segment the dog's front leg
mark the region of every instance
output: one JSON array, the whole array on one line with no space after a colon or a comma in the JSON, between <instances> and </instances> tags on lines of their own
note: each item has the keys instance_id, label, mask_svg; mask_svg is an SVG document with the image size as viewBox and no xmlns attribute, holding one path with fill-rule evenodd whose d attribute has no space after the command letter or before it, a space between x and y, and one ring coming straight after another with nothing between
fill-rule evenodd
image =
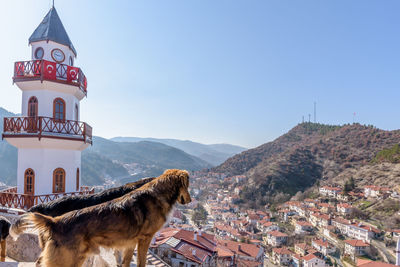
<instances>
[{"instance_id":1,"label":"dog's front leg","mask_svg":"<svg viewBox=\"0 0 400 267\"><path fill-rule=\"evenodd\" d=\"M150 236L150 238L139 240L138 245L138 252L137 257L138 267L145 267L146 265L146 261L148 249L150 245L152 239Z\"/></svg>"},{"instance_id":2,"label":"dog's front leg","mask_svg":"<svg viewBox=\"0 0 400 267\"><path fill-rule=\"evenodd\" d=\"M133 243L132 241L132 247L126 248L123 252L123 256L122 267L129 267L132 260L132 259L137 243L136 239Z\"/></svg>"}]
</instances>

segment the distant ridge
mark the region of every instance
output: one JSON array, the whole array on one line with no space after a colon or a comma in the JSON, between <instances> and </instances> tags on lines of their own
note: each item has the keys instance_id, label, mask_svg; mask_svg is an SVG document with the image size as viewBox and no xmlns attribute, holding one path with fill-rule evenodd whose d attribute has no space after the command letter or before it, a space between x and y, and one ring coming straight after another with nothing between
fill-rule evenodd
<instances>
[{"instance_id":1,"label":"distant ridge","mask_svg":"<svg viewBox=\"0 0 400 267\"><path fill-rule=\"evenodd\" d=\"M114 142L100 137L94 137L93 145L82 152L82 183L86 185L101 185L111 180L117 183L123 183L138 179L147 176L159 176L166 168L176 168L185 169L189 171L194 171L213 167L209 163L195 156L189 154L177 148L156 142L144 141L133 143ZM17 167L17 149L9 144L4 140L0 140L0 181L9 185L16 185ZM3 127L3 117L19 116L0 107L0 134L2 133Z\"/></svg>"},{"instance_id":2,"label":"distant ridge","mask_svg":"<svg viewBox=\"0 0 400 267\"><path fill-rule=\"evenodd\" d=\"M187 140L169 139L148 138L132 137L117 137L109 139L118 142L134 142L132 143L143 141L158 142L170 146L174 147L199 158L207 162L213 166L216 166L222 163L227 159L232 156L246 150L246 148L234 145L228 144L214 144L208 145L195 142Z\"/></svg>"}]
</instances>

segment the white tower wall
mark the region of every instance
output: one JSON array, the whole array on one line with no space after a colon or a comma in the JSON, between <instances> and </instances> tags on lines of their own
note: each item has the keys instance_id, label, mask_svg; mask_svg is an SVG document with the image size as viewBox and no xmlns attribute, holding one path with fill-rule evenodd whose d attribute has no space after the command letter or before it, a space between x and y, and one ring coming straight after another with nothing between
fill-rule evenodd
<instances>
[{"instance_id":1,"label":"white tower wall","mask_svg":"<svg viewBox=\"0 0 400 267\"><path fill-rule=\"evenodd\" d=\"M37 41L39 42L34 42L30 45L32 45L32 59L34 60L38 59L35 56L35 52L38 47L42 47L44 51L43 59L45 60L54 62L54 60L51 55L51 51L54 49L58 49L62 50L65 56L64 62L59 62L63 64L69 65L69 58L71 57L75 60L76 57L72 50L67 46L53 42L54 41Z\"/></svg>"},{"instance_id":2,"label":"white tower wall","mask_svg":"<svg viewBox=\"0 0 400 267\"><path fill-rule=\"evenodd\" d=\"M34 195L51 194L53 191L53 171L58 168L63 168L65 171L65 192L76 192L76 180L77 168L79 168L79 172L81 175L81 152L72 150L42 149L20 149L18 151L18 160L17 183L18 193L24 193L24 175L26 169L31 168L35 173L35 188Z\"/></svg>"},{"instance_id":3,"label":"white tower wall","mask_svg":"<svg viewBox=\"0 0 400 267\"><path fill-rule=\"evenodd\" d=\"M75 105L79 106L78 107L78 121L80 117L80 102L74 95L62 93L61 92L46 90L27 90L29 91L24 90L22 96L22 108L21 112L22 116L28 116L28 102L31 96L35 96L38 100L38 116L53 117L53 103L54 99L58 98L62 98L65 102L66 106L66 113L65 115L67 120L76 120L76 111Z\"/></svg>"}]
</instances>

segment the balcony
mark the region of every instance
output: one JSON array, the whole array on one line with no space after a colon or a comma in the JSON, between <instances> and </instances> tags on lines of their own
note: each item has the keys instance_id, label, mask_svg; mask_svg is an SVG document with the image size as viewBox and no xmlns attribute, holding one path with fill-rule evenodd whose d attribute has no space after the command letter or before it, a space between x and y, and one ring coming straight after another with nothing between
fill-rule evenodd
<instances>
[{"instance_id":1,"label":"balcony","mask_svg":"<svg viewBox=\"0 0 400 267\"><path fill-rule=\"evenodd\" d=\"M92 127L86 123L77 121L67 120L58 120L48 117L9 117L4 119L3 138L28 137L37 137L39 141L43 138L53 138L77 141L82 141L86 144L92 144Z\"/></svg>"},{"instance_id":2,"label":"balcony","mask_svg":"<svg viewBox=\"0 0 400 267\"><path fill-rule=\"evenodd\" d=\"M0 207L9 208L13 208L18 209L27 210L33 206L51 201L66 196L85 195L89 195L94 193L94 188L90 189L89 187L81 187L81 190L77 192L61 193L56 194L38 195L18 194L16 187L1 191L0 192Z\"/></svg>"},{"instance_id":3,"label":"balcony","mask_svg":"<svg viewBox=\"0 0 400 267\"><path fill-rule=\"evenodd\" d=\"M64 64L58 64L58 63L45 60L32 60L30 61L23 61L15 62L13 79L14 83L19 83L29 81L39 81L43 84L43 81L48 81L60 83L60 84L78 87L81 92L87 97L87 80L85 76L80 68L74 67Z\"/></svg>"}]
</instances>

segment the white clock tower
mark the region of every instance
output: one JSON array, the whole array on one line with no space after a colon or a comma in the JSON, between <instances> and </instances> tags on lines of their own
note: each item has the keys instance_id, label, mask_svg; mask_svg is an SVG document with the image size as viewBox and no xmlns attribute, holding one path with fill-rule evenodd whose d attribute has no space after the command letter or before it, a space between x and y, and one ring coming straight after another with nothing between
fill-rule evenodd
<instances>
[{"instance_id":1,"label":"white clock tower","mask_svg":"<svg viewBox=\"0 0 400 267\"><path fill-rule=\"evenodd\" d=\"M13 81L22 92L22 102L21 117L4 118L4 125L3 138L18 149L17 191L14 196L21 200L19 204L20 208L28 208L33 205L59 197L66 194L81 194L80 186L81 166L81 151L88 147L92 142L92 129L88 124L79 121L80 115L80 101L87 96L87 81L81 69L74 66L77 53L65 30L56 10L53 6L33 33L29 39L32 50L32 60L15 62Z\"/></svg>"}]
</instances>

